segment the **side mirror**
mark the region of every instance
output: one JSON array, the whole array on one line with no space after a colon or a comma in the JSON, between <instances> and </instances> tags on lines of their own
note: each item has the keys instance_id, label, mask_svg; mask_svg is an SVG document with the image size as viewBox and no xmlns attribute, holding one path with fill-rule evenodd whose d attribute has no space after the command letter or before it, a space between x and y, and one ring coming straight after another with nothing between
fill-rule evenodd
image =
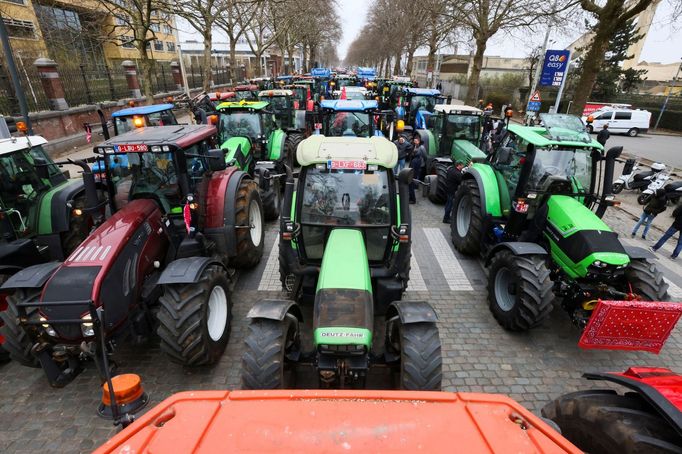
<instances>
[{"instance_id":1,"label":"side mirror","mask_svg":"<svg viewBox=\"0 0 682 454\"><path fill-rule=\"evenodd\" d=\"M400 172L398 176L398 180L399 184L404 185L402 184L409 185L413 180L413 169L409 168L405 168L400 171Z\"/></svg>"},{"instance_id":2,"label":"side mirror","mask_svg":"<svg viewBox=\"0 0 682 454\"><path fill-rule=\"evenodd\" d=\"M606 159L609 160L613 160L615 161L621 154L623 150L623 146L616 146L609 148L609 149L606 153Z\"/></svg>"},{"instance_id":3,"label":"side mirror","mask_svg":"<svg viewBox=\"0 0 682 454\"><path fill-rule=\"evenodd\" d=\"M49 174L47 161L41 158L35 158L34 163L36 170L37 175L42 179L49 179Z\"/></svg>"},{"instance_id":4,"label":"side mirror","mask_svg":"<svg viewBox=\"0 0 682 454\"><path fill-rule=\"evenodd\" d=\"M508 147L500 147L497 151L495 155L497 164L506 165L510 164L512 159L513 152L512 148Z\"/></svg>"},{"instance_id":5,"label":"side mirror","mask_svg":"<svg viewBox=\"0 0 682 454\"><path fill-rule=\"evenodd\" d=\"M221 171L227 168L227 164L225 160L225 152L221 149L212 149L208 151L207 158L209 169L212 171Z\"/></svg>"}]
</instances>

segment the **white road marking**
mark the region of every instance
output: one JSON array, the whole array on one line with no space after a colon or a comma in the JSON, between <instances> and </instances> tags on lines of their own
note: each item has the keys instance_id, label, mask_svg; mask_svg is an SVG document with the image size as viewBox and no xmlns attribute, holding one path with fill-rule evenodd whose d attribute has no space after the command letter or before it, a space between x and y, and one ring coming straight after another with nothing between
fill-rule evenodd
<instances>
[{"instance_id":1,"label":"white road marking","mask_svg":"<svg viewBox=\"0 0 682 454\"><path fill-rule=\"evenodd\" d=\"M436 228L424 228L423 230L426 236L427 240L440 267L444 277L451 291L473 291L473 288L465 273L440 229Z\"/></svg>"},{"instance_id":2,"label":"white road marking","mask_svg":"<svg viewBox=\"0 0 682 454\"><path fill-rule=\"evenodd\" d=\"M411 262L411 267L408 284L407 291L426 291L428 290L425 283L417 261L414 255L412 255L410 260Z\"/></svg>"},{"instance_id":3,"label":"white road marking","mask_svg":"<svg viewBox=\"0 0 682 454\"><path fill-rule=\"evenodd\" d=\"M282 291L282 285L279 279L279 242L276 234L275 236L273 247L272 247L264 270L259 283L258 290L261 291Z\"/></svg>"}]
</instances>

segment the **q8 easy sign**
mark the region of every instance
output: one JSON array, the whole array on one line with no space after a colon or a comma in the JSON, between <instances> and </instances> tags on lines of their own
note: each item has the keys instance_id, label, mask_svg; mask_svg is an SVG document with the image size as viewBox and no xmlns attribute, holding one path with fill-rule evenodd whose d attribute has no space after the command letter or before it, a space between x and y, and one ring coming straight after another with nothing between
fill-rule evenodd
<instances>
[{"instance_id":1,"label":"q8 easy sign","mask_svg":"<svg viewBox=\"0 0 682 454\"><path fill-rule=\"evenodd\" d=\"M547 50L545 56L540 80L539 84L542 86L552 86L557 87L561 86L562 81L565 76L570 56L570 51L566 50Z\"/></svg>"}]
</instances>

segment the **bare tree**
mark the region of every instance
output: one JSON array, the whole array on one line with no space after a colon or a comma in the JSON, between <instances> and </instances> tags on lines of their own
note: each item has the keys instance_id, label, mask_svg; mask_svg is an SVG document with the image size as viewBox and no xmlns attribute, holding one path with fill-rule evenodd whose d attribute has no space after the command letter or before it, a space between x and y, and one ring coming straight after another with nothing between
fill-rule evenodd
<instances>
[{"instance_id":1,"label":"bare tree","mask_svg":"<svg viewBox=\"0 0 682 454\"><path fill-rule=\"evenodd\" d=\"M238 41L245 34L245 28L240 25L240 23L250 23L257 10L254 0L222 0L222 9L216 20L216 24L226 35L228 39L230 68L229 69L231 80L236 80L237 76L236 69L237 64L236 53L236 49Z\"/></svg>"}]
</instances>

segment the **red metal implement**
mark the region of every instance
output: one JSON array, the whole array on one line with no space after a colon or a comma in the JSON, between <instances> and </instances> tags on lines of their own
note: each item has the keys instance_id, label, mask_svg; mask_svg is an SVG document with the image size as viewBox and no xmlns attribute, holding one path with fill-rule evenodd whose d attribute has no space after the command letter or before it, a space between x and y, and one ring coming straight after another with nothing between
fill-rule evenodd
<instances>
[{"instance_id":1,"label":"red metal implement","mask_svg":"<svg viewBox=\"0 0 682 454\"><path fill-rule=\"evenodd\" d=\"M658 354L675 326L682 313L682 304L670 302L618 301L604 301L600 300L578 344L583 349L642 350Z\"/></svg>"}]
</instances>

